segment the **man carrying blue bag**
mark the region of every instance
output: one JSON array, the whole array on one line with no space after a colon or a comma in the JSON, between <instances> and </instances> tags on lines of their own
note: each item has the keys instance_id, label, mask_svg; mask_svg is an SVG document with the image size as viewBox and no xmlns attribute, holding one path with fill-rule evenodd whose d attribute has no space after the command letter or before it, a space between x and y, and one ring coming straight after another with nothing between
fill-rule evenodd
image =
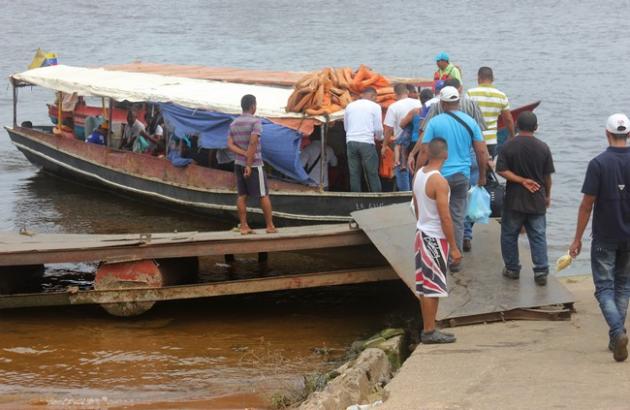
<instances>
[{"instance_id":1,"label":"man carrying blue bag","mask_svg":"<svg viewBox=\"0 0 630 410\"><path fill-rule=\"evenodd\" d=\"M533 265L535 283L542 286L546 285L549 272L546 237L546 210L550 206L551 190L551 174L555 172L551 151L547 145L533 135L537 129L537 118L533 112L522 112L517 119L518 135L504 144L499 154L496 166L497 172L507 180L505 199L501 223L501 249L504 262L503 276L512 279L519 279L521 267L519 259L518 238L521 228L525 227L530 245Z\"/></svg>"}]
</instances>

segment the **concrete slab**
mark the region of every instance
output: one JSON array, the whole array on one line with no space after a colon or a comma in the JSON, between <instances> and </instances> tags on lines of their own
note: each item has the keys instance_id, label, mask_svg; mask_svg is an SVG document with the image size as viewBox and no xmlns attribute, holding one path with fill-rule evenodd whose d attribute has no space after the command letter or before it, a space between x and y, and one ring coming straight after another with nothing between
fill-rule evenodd
<instances>
[{"instance_id":1,"label":"concrete slab","mask_svg":"<svg viewBox=\"0 0 630 410\"><path fill-rule=\"evenodd\" d=\"M473 251L465 254L461 272L448 275L449 297L441 300L437 317L439 321L498 312L560 304L570 304L575 300L570 292L551 275L546 287L535 286L529 251L522 245L520 250L523 267L520 280L509 280L500 275L503 265L500 249L500 226L497 221L492 220L488 225L478 224L474 228ZM398 204L385 207L359 211L352 213L354 219L411 290L415 289L413 240L415 233L415 220L409 204Z\"/></svg>"},{"instance_id":2,"label":"concrete slab","mask_svg":"<svg viewBox=\"0 0 630 410\"><path fill-rule=\"evenodd\" d=\"M419 345L386 388L387 401L378 410L439 409L626 409L630 407L630 363L616 363L607 348L608 338L606 325L594 297L592 279L588 277L561 279L576 296L576 312L571 321L557 322L508 322L469 326L453 329L459 341L449 345Z\"/></svg>"}]
</instances>

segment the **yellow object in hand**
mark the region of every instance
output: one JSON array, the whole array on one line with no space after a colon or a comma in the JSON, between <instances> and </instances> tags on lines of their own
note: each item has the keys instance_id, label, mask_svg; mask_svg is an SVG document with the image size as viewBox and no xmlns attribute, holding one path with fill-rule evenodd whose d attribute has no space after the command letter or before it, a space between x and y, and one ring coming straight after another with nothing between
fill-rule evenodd
<instances>
[{"instance_id":1,"label":"yellow object in hand","mask_svg":"<svg viewBox=\"0 0 630 410\"><path fill-rule=\"evenodd\" d=\"M556 272L558 272L566 268L572 264L573 258L568 254L566 254L559 258L556 263Z\"/></svg>"}]
</instances>

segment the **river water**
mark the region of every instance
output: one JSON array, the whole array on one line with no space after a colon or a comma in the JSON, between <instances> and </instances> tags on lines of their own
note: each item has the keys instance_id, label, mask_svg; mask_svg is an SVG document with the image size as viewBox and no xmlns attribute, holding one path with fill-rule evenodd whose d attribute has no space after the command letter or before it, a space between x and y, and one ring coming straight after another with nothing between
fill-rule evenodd
<instances>
[{"instance_id":1,"label":"river water","mask_svg":"<svg viewBox=\"0 0 630 410\"><path fill-rule=\"evenodd\" d=\"M481 64L494 67L497 87L507 93L514 107L540 99L538 136L550 144L557 166L547 228L551 260L565 252L572 237L581 183L588 160L605 148L604 125L609 113L630 111L627 1L524 1L516 2L464 1L447 6L442 3L383 2L350 0L342 2L270 1L189 1L169 2L106 0L95 2L58 1L51 3L28 0L17 2L2 1L0 67L2 77L25 69L37 47L57 52L61 63L84 66L140 61L289 70L310 70L328 66L354 66L365 63L384 73L403 76L430 76L434 69L433 56L443 49L463 68L464 86L474 86L474 73ZM295 382L304 371L333 367L334 359L312 357L312 348L322 345L338 349L378 328L400 312L400 304L392 302L399 290L374 287L357 287L328 293L315 292L192 303L165 303L139 320L128 322L111 319L97 309L59 309L0 313L0 405L12 406L16 403L38 405L40 399L63 407L68 396L77 403L124 403L130 401L200 399L235 393L253 395L238 400L262 407L259 387ZM4 134L0 141L0 229L89 233L219 229L228 227L230 223L174 213L41 174L22 157ZM44 103L52 98L46 91L25 89L20 92L19 121L47 122ZM9 85L0 87L0 123L11 123L11 98ZM588 251L569 270L569 274L588 272ZM203 403L202 407L227 405Z\"/></svg>"}]
</instances>

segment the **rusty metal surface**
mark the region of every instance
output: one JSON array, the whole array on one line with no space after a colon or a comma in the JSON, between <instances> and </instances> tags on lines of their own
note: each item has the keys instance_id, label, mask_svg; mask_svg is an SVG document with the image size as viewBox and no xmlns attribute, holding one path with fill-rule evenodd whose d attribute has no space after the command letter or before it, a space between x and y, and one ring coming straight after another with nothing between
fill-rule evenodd
<instances>
[{"instance_id":1,"label":"rusty metal surface","mask_svg":"<svg viewBox=\"0 0 630 410\"><path fill-rule=\"evenodd\" d=\"M350 228L349 224L335 224L280 228L277 234L267 234L262 230L255 230L256 234L244 236L232 231L206 232L164 233L146 235L100 235L46 234L23 235L15 233L0 233L0 266L14 266L32 264L91 261L121 261L158 258L186 257L190 256L236 254L342 247L367 244L369 240L362 231Z\"/></svg>"},{"instance_id":2,"label":"rusty metal surface","mask_svg":"<svg viewBox=\"0 0 630 410\"><path fill-rule=\"evenodd\" d=\"M556 310L532 309L517 309L512 309L514 310L489 313L455 318L445 319L439 322L440 326L445 327L452 327L502 321L511 320L532 320L559 321L570 320L573 310L569 308L564 308Z\"/></svg>"},{"instance_id":3,"label":"rusty metal surface","mask_svg":"<svg viewBox=\"0 0 630 410\"><path fill-rule=\"evenodd\" d=\"M92 291L77 291L49 293L23 294L0 296L0 309L34 307L88 304L105 304L131 302L135 303L231 295L245 294L283 290L287 290L373 282L389 280L396 280L397 276L389 266L369 268L312 273L252 279L158 288L138 288Z\"/></svg>"},{"instance_id":4,"label":"rusty metal surface","mask_svg":"<svg viewBox=\"0 0 630 410\"><path fill-rule=\"evenodd\" d=\"M461 272L448 275L449 297L441 300L437 319L439 320L507 311L520 308L529 308L574 302L573 295L551 275L545 288L535 285L528 249L520 249L522 268L520 280L514 281L502 277L501 272L503 265L500 250L500 225L494 220L487 225L477 224L474 229L473 252L465 254ZM413 291L415 287L414 280L414 260L413 241L415 233L415 221L408 203L355 212L351 215L407 285Z\"/></svg>"},{"instance_id":5,"label":"rusty metal surface","mask_svg":"<svg viewBox=\"0 0 630 410\"><path fill-rule=\"evenodd\" d=\"M191 187L202 190L217 189L235 190L236 182L233 172L225 171L193 165L183 168L174 167L167 159L155 157L149 155L117 150L100 145L86 144L80 140L55 135L34 129L18 127L12 131L47 144L57 150L77 157L87 159L99 166L107 167L124 173L175 185ZM273 191L312 192L314 188L301 184L269 179L269 189Z\"/></svg>"}]
</instances>

